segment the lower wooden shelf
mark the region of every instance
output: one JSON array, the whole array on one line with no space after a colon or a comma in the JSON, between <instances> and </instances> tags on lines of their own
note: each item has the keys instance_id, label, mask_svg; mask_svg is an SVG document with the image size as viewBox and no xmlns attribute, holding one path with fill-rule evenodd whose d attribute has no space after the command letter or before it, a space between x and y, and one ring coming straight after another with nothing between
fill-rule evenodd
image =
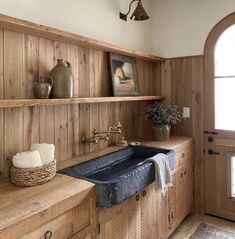
<instances>
[{"instance_id":1,"label":"lower wooden shelf","mask_svg":"<svg viewBox=\"0 0 235 239\"><path fill-rule=\"evenodd\" d=\"M0 100L0 108L7 108L24 107L46 105L46 106L51 105L75 104L94 103L118 102L122 102L141 101L149 101L160 100L163 98L160 96L134 96L130 97L129 96L125 97L98 97L80 98L76 98L56 99L14 99Z\"/></svg>"}]
</instances>

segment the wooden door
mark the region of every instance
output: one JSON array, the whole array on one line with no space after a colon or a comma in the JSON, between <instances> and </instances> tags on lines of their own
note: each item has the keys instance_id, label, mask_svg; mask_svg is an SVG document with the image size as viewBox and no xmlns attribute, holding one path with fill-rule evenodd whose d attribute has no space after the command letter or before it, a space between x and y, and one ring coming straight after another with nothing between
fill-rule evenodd
<instances>
[{"instance_id":1,"label":"wooden door","mask_svg":"<svg viewBox=\"0 0 235 239\"><path fill-rule=\"evenodd\" d=\"M235 86L235 69L234 65L235 51L234 43L235 39L235 15L232 15L219 23L210 34L206 43L205 52L205 99L204 103L205 107L204 128L204 144L205 176L205 207L206 213L233 220L235 220L235 169L234 165L235 151L235 106L234 108L235 96L234 92Z\"/></svg>"}]
</instances>

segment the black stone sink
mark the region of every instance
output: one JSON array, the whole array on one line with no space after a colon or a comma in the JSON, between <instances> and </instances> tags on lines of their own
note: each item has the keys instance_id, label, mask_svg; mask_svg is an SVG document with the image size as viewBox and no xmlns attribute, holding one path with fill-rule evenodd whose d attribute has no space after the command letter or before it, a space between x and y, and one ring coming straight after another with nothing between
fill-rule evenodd
<instances>
[{"instance_id":1,"label":"black stone sink","mask_svg":"<svg viewBox=\"0 0 235 239\"><path fill-rule=\"evenodd\" d=\"M160 153L165 153L168 157L169 163L171 170L175 168L175 156L174 151L142 146L137 147L129 147L121 149L117 151L71 167L59 171L59 173L65 174L70 176L87 180L96 184L96 188L97 206L105 208L110 207L123 201L151 183L155 180L155 172L153 162L143 162L148 158Z\"/></svg>"}]
</instances>

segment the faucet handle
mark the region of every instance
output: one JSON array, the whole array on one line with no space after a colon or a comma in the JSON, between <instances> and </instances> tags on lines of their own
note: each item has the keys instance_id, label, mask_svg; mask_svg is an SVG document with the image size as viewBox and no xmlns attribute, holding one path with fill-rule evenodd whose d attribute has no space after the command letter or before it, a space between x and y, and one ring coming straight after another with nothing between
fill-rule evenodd
<instances>
[{"instance_id":1,"label":"faucet handle","mask_svg":"<svg viewBox=\"0 0 235 239\"><path fill-rule=\"evenodd\" d=\"M122 126L120 122L121 121L119 121L116 126L117 130L117 134L121 134L122 132Z\"/></svg>"},{"instance_id":2,"label":"faucet handle","mask_svg":"<svg viewBox=\"0 0 235 239\"><path fill-rule=\"evenodd\" d=\"M93 135L97 135L98 133L98 131L95 127L94 130L92 132Z\"/></svg>"}]
</instances>

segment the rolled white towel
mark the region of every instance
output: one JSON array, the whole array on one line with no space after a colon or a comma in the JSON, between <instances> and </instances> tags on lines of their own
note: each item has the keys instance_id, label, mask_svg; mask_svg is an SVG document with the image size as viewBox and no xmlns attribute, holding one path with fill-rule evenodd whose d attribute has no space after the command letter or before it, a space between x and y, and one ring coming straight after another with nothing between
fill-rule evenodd
<instances>
[{"instance_id":1,"label":"rolled white towel","mask_svg":"<svg viewBox=\"0 0 235 239\"><path fill-rule=\"evenodd\" d=\"M13 157L12 162L14 166L14 167L21 168L28 168L41 167L43 165L42 162L40 155L38 151L28 151L26 152L18 153L14 156Z\"/></svg>"},{"instance_id":2,"label":"rolled white towel","mask_svg":"<svg viewBox=\"0 0 235 239\"><path fill-rule=\"evenodd\" d=\"M53 161L55 157L55 148L54 144L50 144L45 143L41 144L35 144L30 147L30 149L31 151L36 150L38 150L40 154L42 162L43 165L49 163Z\"/></svg>"}]
</instances>

